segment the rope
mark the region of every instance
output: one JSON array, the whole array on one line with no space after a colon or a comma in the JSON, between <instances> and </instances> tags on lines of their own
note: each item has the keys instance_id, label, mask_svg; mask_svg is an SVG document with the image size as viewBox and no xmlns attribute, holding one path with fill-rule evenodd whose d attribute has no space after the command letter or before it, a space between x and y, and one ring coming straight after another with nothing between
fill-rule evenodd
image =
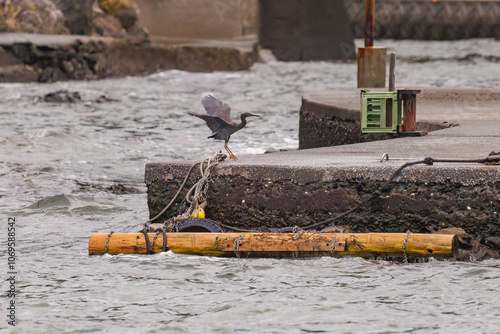
<instances>
[{"instance_id":1,"label":"rope","mask_svg":"<svg viewBox=\"0 0 500 334\"><path fill-rule=\"evenodd\" d=\"M157 219L165 213L170 207L177 198L185 185L191 173L195 166L200 163L196 163L192 165L188 171L188 172L177 192L172 199L163 210L154 217L145 222L144 226L147 228L149 224Z\"/></svg>"},{"instance_id":2,"label":"rope","mask_svg":"<svg viewBox=\"0 0 500 334\"><path fill-rule=\"evenodd\" d=\"M239 237L235 238L233 245L233 250L237 258L240 258L239 249L239 243L242 239L243 237L240 235Z\"/></svg>"},{"instance_id":3,"label":"rope","mask_svg":"<svg viewBox=\"0 0 500 334\"><path fill-rule=\"evenodd\" d=\"M408 257L406 251L408 237L411 232L410 230L407 230L405 237L403 241L403 248L402 246L403 252L403 263L407 264L408 262Z\"/></svg>"},{"instance_id":4,"label":"rope","mask_svg":"<svg viewBox=\"0 0 500 334\"><path fill-rule=\"evenodd\" d=\"M105 244L104 254L108 253L108 248L110 236L115 232L112 231L110 232L109 232L106 239Z\"/></svg>"},{"instance_id":5,"label":"rope","mask_svg":"<svg viewBox=\"0 0 500 334\"><path fill-rule=\"evenodd\" d=\"M176 218L179 220L188 218L196 207L201 205L206 204L206 193L208 189L208 183L210 180L213 170L218 164L226 158L225 154L217 153L211 158L208 158L192 165L189 169L180 187L170 202L154 217L148 220L144 224L144 228L147 229L151 223L160 217L168 210L178 197L185 185L194 168L198 165L200 166L201 179L193 185L193 186L188 192L185 198L186 201L191 204L189 209L183 214ZM207 164L206 168L204 170L204 164ZM194 189L194 195L191 195Z\"/></svg>"},{"instance_id":6,"label":"rope","mask_svg":"<svg viewBox=\"0 0 500 334\"><path fill-rule=\"evenodd\" d=\"M152 247L151 251L152 249L153 251L154 245L158 236L161 232L160 230L157 230L154 236L151 244L151 249Z\"/></svg>"},{"instance_id":7,"label":"rope","mask_svg":"<svg viewBox=\"0 0 500 334\"><path fill-rule=\"evenodd\" d=\"M385 157L387 161L389 160L389 156L388 153L384 153L381 158L380 160L381 164L384 160Z\"/></svg>"},{"instance_id":8,"label":"rope","mask_svg":"<svg viewBox=\"0 0 500 334\"><path fill-rule=\"evenodd\" d=\"M337 238L333 237L331 241L330 252L333 253L334 253L336 243L339 241Z\"/></svg>"},{"instance_id":9,"label":"rope","mask_svg":"<svg viewBox=\"0 0 500 334\"><path fill-rule=\"evenodd\" d=\"M293 229L294 234L295 233L293 237L293 240L295 240L299 239L302 234L304 233L304 230L297 226L296 225Z\"/></svg>"},{"instance_id":10,"label":"rope","mask_svg":"<svg viewBox=\"0 0 500 334\"><path fill-rule=\"evenodd\" d=\"M151 254L152 248L149 241L148 233L146 229L142 229L144 230L140 231L144 234L146 246L147 254Z\"/></svg>"},{"instance_id":11,"label":"rope","mask_svg":"<svg viewBox=\"0 0 500 334\"><path fill-rule=\"evenodd\" d=\"M189 217L196 208L202 206L203 208L206 204L207 194L208 188L208 184L211 180L212 175L213 171L218 164L226 158L225 154L217 153L211 158L204 159L200 164L200 170L201 178L192 186L188 192L185 197L186 202L190 204L190 207L179 217L184 218Z\"/></svg>"},{"instance_id":12,"label":"rope","mask_svg":"<svg viewBox=\"0 0 500 334\"><path fill-rule=\"evenodd\" d=\"M166 230L164 227L162 230L163 235L163 239L162 252L168 251L167 250L167 241Z\"/></svg>"}]
</instances>

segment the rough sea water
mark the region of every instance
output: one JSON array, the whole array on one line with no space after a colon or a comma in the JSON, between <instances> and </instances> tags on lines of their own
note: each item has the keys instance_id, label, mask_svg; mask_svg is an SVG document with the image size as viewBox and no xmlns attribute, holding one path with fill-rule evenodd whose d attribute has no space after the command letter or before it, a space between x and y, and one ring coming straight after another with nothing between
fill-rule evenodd
<instances>
[{"instance_id":1,"label":"rough sea water","mask_svg":"<svg viewBox=\"0 0 500 334\"><path fill-rule=\"evenodd\" d=\"M62 82L47 84L0 84L0 199L2 292L0 332L10 333L380 333L500 333L500 261L450 262L432 260L427 263L407 264L351 258L338 259L328 258L286 260L268 259L226 259L177 255L170 252L153 255L88 256L88 241L92 233L137 232L148 218L145 188L143 180L145 163L206 158L222 148L223 143L205 139L211 132L199 119L186 115L188 111L203 112L200 100L208 92L228 103L235 113L249 111L261 115L231 139L231 149L236 155L259 154L269 149L295 149L298 145L298 112L301 96L306 93L356 87L356 64L319 62L303 63L268 62L256 64L247 72L194 73L169 71L145 77L132 77L86 82ZM398 85L452 88L500 88L500 43L490 39L452 42L380 41L398 53ZM46 94L63 89L79 93L82 100L75 103L54 103L42 101ZM15 254L9 263L8 251L9 221L14 228ZM10 314L15 315L15 327L8 324Z\"/></svg>"}]
</instances>

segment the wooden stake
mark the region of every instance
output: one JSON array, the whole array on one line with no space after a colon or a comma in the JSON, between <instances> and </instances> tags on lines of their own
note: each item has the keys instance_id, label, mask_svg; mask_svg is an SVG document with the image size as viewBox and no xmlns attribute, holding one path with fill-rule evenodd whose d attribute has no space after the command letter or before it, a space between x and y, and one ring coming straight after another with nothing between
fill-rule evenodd
<instances>
[{"instance_id":1,"label":"wooden stake","mask_svg":"<svg viewBox=\"0 0 500 334\"><path fill-rule=\"evenodd\" d=\"M410 257L452 257L458 252L458 238L453 235L427 234L381 233L315 233L305 232L301 234L287 233L184 233L166 233L168 249L175 253L184 254L229 257L309 257L326 256L341 257L345 256L372 257L387 257L404 256L403 245L406 244L406 255ZM147 254L145 239L143 233L114 233L109 237L108 250L109 254ZM95 255L104 254L106 240L108 235L103 233L92 235L89 241L89 255ZM163 237L160 233L152 247L152 253L162 252ZM148 236L151 244L154 235L151 232Z\"/></svg>"},{"instance_id":2,"label":"wooden stake","mask_svg":"<svg viewBox=\"0 0 500 334\"><path fill-rule=\"evenodd\" d=\"M393 51L390 55L389 75L389 89L387 89L391 92L396 90L395 87L395 69L396 53L394 52Z\"/></svg>"}]
</instances>

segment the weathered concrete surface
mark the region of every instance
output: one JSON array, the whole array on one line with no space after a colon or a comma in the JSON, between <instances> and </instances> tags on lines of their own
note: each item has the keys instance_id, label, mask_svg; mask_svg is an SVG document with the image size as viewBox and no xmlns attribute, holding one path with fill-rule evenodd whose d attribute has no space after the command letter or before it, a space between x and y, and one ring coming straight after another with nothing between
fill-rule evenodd
<instances>
[{"instance_id":1,"label":"weathered concrete surface","mask_svg":"<svg viewBox=\"0 0 500 334\"><path fill-rule=\"evenodd\" d=\"M500 113L495 99L476 101L471 98L499 94L499 92L466 92L435 91L422 101L420 114L430 121L459 123L459 126L432 132L423 137L411 137L338 146L240 157L238 162L225 161L219 165L209 187L206 213L208 218L234 227L264 230L268 228L291 226L304 226L325 220L347 211L375 194L400 166L407 162L430 157L444 159L483 159L492 151L500 152ZM417 165L404 169L395 182L392 191L375 197L357 210L333 224L359 232L406 232L430 232L446 228L461 228L483 244L494 245L495 238L500 236L500 165L487 165L476 163L437 163L433 165ZM148 188L148 202L151 216L156 215L174 195L193 162L178 163L147 164L145 178ZM485 251L479 257L499 257L498 248ZM180 200L162 219L179 214ZM195 173L187 184L187 188L200 177ZM379 162L383 153L389 153L389 161ZM354 92L334 92L345 98ZM449 109L441 109L441 101L447 101Z\"/></svg>"},{"instance_id":2,"label":"weathered concrete surface","mask_svg":"<svg viewBox=\"0 0 500 334\"><path fill-rule=\"evenodd\" d=\"M239 38L249 34L258 34L258 0L209 1L150 0L131 0L139 9L139 22L147 28L151 36L174 38L184 38L191 39L195 38L212 39L230 39Z\"/></svg>"},{"instance_id":3,"label":"weathered concrete surface","mask_svg":"<svg viewBox=\"0 0 500 334\"><path fill-rule=\"evenodd\" d=\"M250 37L232 41L152 39L150 43L136 44L127 40L104 37L95 37L71 35L45 35L18 33L0 33L0 82L26 82L35 81L46 82L66 80L87 80L130 75L145 75L168 69L178 69L190 71L245 70L251 67L258 58L256 37Z\"/></svg>"}]
</instances>

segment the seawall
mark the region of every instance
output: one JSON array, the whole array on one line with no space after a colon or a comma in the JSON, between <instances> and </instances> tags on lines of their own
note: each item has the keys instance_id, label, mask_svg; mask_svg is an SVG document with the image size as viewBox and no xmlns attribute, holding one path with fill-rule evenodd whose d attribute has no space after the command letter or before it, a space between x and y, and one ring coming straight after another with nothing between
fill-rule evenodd
<instances>
[{"instance_id":1,"label":"seawall","mask_svg":"<svg viewBox=\"0 0 500 334\"><path fill-rule=\"evenodd\" d=\"M340 219L319 225L316 229L343 230L362 232L403 232L408 231L424 233L461 228L474 240L476 247L485 246L483 250L476 252L476 258L499 257L500 246L500 166L497 162L500 149L500 118L494 96L499 92L471 91L434 91L421 101L420 120L452 123L458 126L431 132L426 136L399 138L344 145L240 157L237 162L224 161L216 168L207 193L207 218L237 228L260 230L295 226L304 227L342 215ZM151 217L155 216L174 196L193 162L171 163L146 164L145 180L148 188L148 203ZM387 182L404 163L421 160L427 157L456 160L429 165L423 163L406 168L387 186ZM161 222L182 212L181 199L158 221ZM492 151L497 152L490 164L464 160L487 158ZM187 182L187 190L200 176L195 173ZM344 96L357 95L355 91L335 93ZM389 154L389 160L379 161L384 153ZM489 101L480 97L493 96ZM465 96L461 101L457 96Z\"/></svg>"}]
</instances>

